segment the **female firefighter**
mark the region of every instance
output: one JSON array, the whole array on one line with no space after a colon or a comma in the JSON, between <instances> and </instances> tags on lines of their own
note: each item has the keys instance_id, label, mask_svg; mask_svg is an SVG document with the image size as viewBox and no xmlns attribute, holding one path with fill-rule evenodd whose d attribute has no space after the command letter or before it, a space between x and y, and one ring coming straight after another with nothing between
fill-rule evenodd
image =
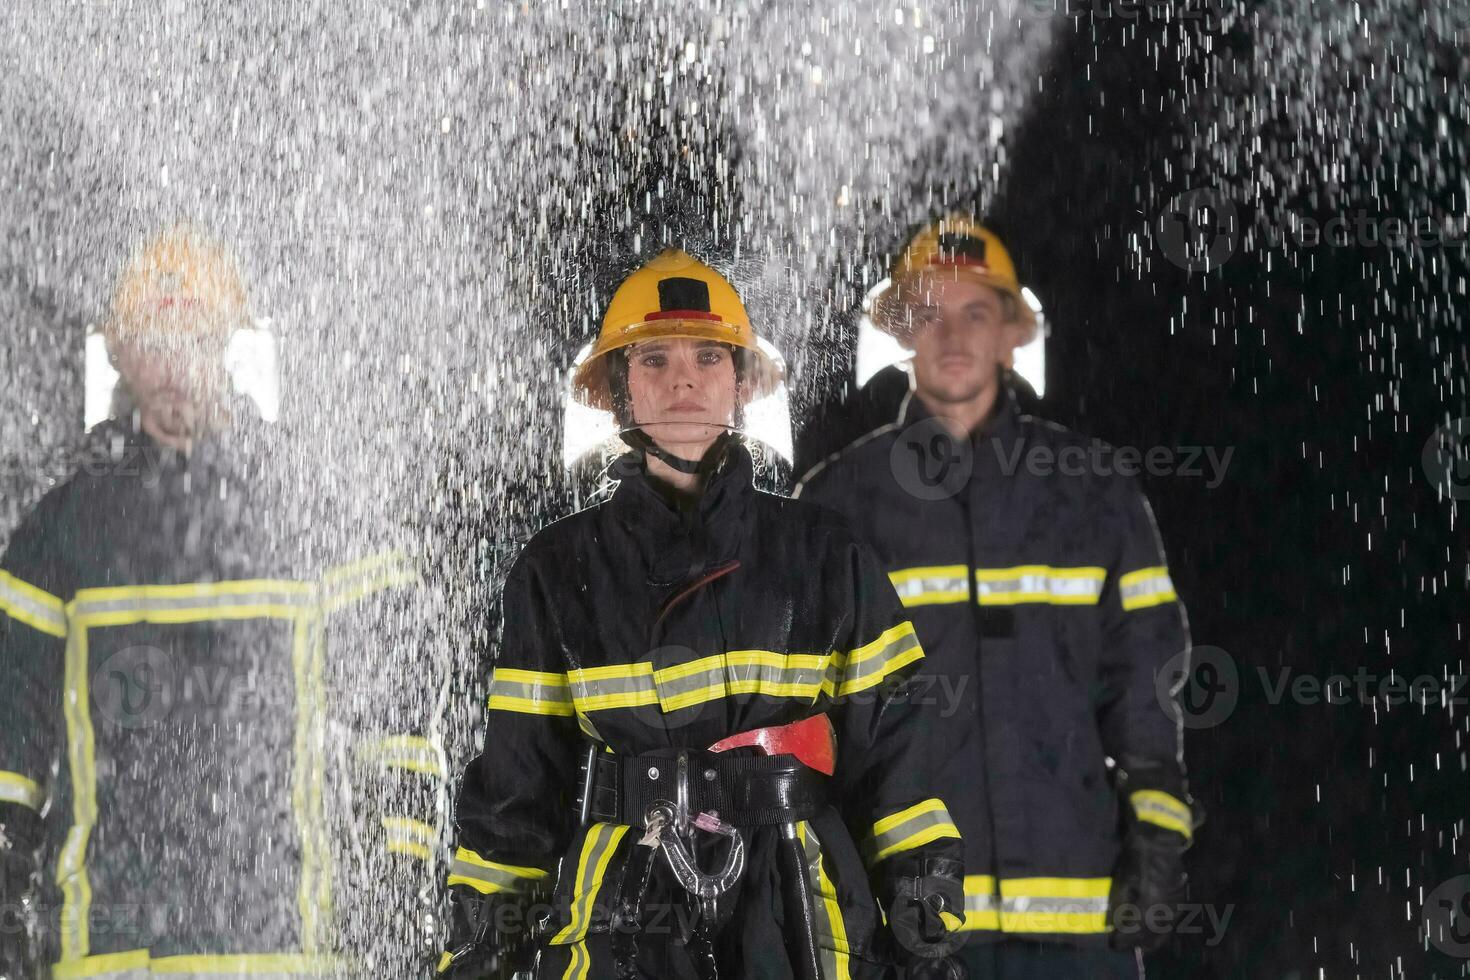
<instances>
[{"instance_id":1,"label":"female firefighter","mask_svg":"<svg viewBox=\"0 0 1470 980\"><path fill-rule=\"evenodd\" d=\"M668 250L623 282L610 303L596 344L573 378L579 400L615 414L631 451L616 464L622 479L610 500L552 524L534 536L506 578L502 641L490 681L485 748L465 774L457 805L457 847L449 879L453 935L439 969L455 978L504 975L521 968L545 978L789 978L830 980L888 976L897 960L938 963L957 946L964 903L960 837L930 782L924 710L905 685L924 653L877 561L828 512L752 488L752 460L738 433L744 405L780 384L780 367L760 349L737 291L718 273L681 251ZM880 934L880 902L893 936Z\"/></svg>"}]
</instances>

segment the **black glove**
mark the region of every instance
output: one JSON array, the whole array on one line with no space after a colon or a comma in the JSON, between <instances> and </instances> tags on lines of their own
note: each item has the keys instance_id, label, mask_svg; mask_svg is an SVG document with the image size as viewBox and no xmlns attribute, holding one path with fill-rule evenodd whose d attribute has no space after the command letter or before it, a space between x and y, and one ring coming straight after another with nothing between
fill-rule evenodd
<instances>
[{"instance_id":1,"label":"black glove","mask_svg":"<svg viewBox=\"0 0 1470 980\"><path fill-rule=\"evenodd\" d=\"M25 901L36 881L37 855L41 842L42 826L39 816L30 810L17 804L0 803L0 977L4 980L26 980L40 975L31 948Z\"/></svg>"},{"instance_id":2,"label":"black glove","mask_svg":"<svg viewBox=\"0 0 1470 980\"><path fill-rule=\"evenodd\" d=\"M1168 943L1187 883L1182 860L1189 843L1181 834L1149 823L1137 822L1131 830L1114 873L1109 903L1110 945L1119 950L1141 949L1146 952L1156 951Z\"/></svg>"},{"instance_id":3,"label":"black glove","mask_svg":"<svg viewBox=\"0 0 1470 980\"><path fill-rule=\"evenodd\" d=\"M450 959L438 975L453 980L507 980L517 972L531 969L536 948L532 933L533 924L524 915L529 901L507 895L484 895L466 886L450 886L449 933L447 952Z\"/></svg>"},{"instance_id":4,"label":"black glove","mask_svg":"<svg viewBox=\"0 0 1470 980\"><path fill-rule=\"evenodd\" d=\"M959 930L963 923L964 907L963 866L959 861L946 858L926 858L913 868L914 874L899 874L889 879L886 909L888 925L893 937L904 952L910 977L964 977L963 967L946 959L965 944L967 936Z\"/></svg>"}]
</instances>

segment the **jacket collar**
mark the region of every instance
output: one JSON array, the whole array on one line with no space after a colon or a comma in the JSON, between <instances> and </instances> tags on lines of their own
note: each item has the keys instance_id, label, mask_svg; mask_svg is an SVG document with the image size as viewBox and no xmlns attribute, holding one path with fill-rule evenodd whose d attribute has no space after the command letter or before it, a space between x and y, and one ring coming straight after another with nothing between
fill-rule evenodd
<instances>
[{"instance_id":1,"label":"jacket collar","mask_svg":"<svg viewBox=\"0 0 1470 980\"><path fill-rule=\"evenodd\" d=\"M1010 447L1020 437L1021 431L1020 423L1021 413L1017 396L1013 388L1003 375L998 396L989 416L971 435L972 447L993 440L1002 447ZM894 423L900 432L920 422L934 417L919 397L911 381L910 389L900 404Z\"/></svg>"},{"instance_id":2,"label":"jacket collar","mask_svg":"<svg viewBox=\"0 0 1470 980\"><path fill-rule=\"evenodd\" d=\"M733 558L738 548L746 509L753 493L753 464L748 449L737 440L728 446L695 506L682 510L654 485L646 471L642 454L627 453L614 464L614 472L624 474L608 504L610 512L634 539L645 560L651 584L667 585L680 582L711 566Z\"/></svg>"}]
</instances>

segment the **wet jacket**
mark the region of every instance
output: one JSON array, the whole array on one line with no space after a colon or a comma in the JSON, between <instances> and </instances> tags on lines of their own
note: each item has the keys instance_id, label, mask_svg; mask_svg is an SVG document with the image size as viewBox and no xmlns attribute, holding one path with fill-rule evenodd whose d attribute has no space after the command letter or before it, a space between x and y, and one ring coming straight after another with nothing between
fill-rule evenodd
<instances>
[{"instance_id":1,"label":"wet jacket","mask_svg":"<svg viewBox=\"0 0 1470 980\"><path fill-rule=\"evenodd\" d=\"M610 500L547 526L530 541L505 583L503 637L490 682L485 750L466 772L457 807L458 848L449 884L487 894L521 894L553 885L548 946L541 957L541 975L576 978L613 976L605 935L624 863L644 828L602 822L578 826L579 763L590 737L611 753L632 756L672 747L702 749L733 734L828 713L836 729L837 759L830 806L799 826L813 889L822 967L827 979L880 975L874 882L924 855L959 857L959 841L930 776L929 718L901 694L924 654L881 568L838 519L821 509L752 489L750 454L733 445L692 511L682 512L661 495L630 454L617 464L624 477ZM746 827L748 859L732 921L721 930L716 951L723 977L788 977L777 876L776 826ZM661 859L656 864L648 900L666 910L686 898ZM675 950L667 950L661 978L694 975ZM639 952L668 938L647 923Z\"/></svg>"},{"instance_id":2,"label":"wet jacket","mask_svg":"<svg viewBox=\"0 0 1470 980\"><path fill-rule=\"evenodd\" d=\"M794 494L844 515L877 551L928 652L919 695L940 708L935 751L945 798L965 841L967 915L973 942L1013 935L1087 945L1103 945L1111 878L1128 819L1142 819L1188 836L1192 828L1181 751L1181 724L1167 681L1156 687L1157 674L1189 647L1183 611L1173 589L1150 509L1133 479L1122 475L1108 446L1022 413L1007 393L986 426L967 442L953 441L913 394L904 399L895 418L808 471Z\"/></svg>"},{"instance_id":3,"label":"wet jacket","mask_svg":"<svg viewBox=\"0 0 1470 980\"><path fill-rule=\"evenodd\" d=\"M435 841L433 797L444 767L431 732L433 670L400 668L416 651L401 641L411 610L404 598L415 577L402 554L383 552L338 565L313 559L302 503L271 477L273 458L242 433L204 443L185 459L116 422L97 428L77 473L48 494L14 534L0 567L0 804L44 814L42 925L52 977L111 977L323 974L337 961L370 948L375 911L402 903L429 876ZM360 924L356 935L338 927L348 919Z\"/></svg>"}]
</instances>

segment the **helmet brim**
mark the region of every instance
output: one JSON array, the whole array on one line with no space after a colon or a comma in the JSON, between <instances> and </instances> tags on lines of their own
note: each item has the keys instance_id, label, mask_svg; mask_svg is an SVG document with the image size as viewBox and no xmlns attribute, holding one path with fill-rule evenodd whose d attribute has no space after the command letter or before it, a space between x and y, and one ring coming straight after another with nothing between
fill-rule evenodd
<instances>
[{"instance_id":1,"label":"helmet brim","mask_svg":"<svg viewBox=\"0 0 1470 980\"><path fill-rule=\"evenodd\" d=\"M1016 313L1013 321L1024 329L1024 336L1019 346L1029 343L1035 338L1038 325L1036 315L1015 283L976 268L957 266L945 268L930 268L893 279L870 298L869 316L876 327L899 340L905 339L909 333L906 308L920 281L944 277L959 281L967 281L992 288L1013 299Z\"/></svg>"},{"instance_id":2,"label":"helmet brim","mask_svg":"<svg viewBox=\"0 0 1470 980\"><path fill-rule=\"evenodd\" d=\"M670 319L647 321L630 326L619 336L606 342L601 341L573 368L573 393L577 400L588 407L610 412L614 411L608 374L607 355L635 344L658 339L681 339L708 340L741 348L752 353L745 383L752 399L771 394L781 385L784 375L784 369L773 349L768 351L757 339L755 345L744 342L744 338L752 336L748 331L739 336L732 325L715 320Z\"/></svg>"}]
</instances>

